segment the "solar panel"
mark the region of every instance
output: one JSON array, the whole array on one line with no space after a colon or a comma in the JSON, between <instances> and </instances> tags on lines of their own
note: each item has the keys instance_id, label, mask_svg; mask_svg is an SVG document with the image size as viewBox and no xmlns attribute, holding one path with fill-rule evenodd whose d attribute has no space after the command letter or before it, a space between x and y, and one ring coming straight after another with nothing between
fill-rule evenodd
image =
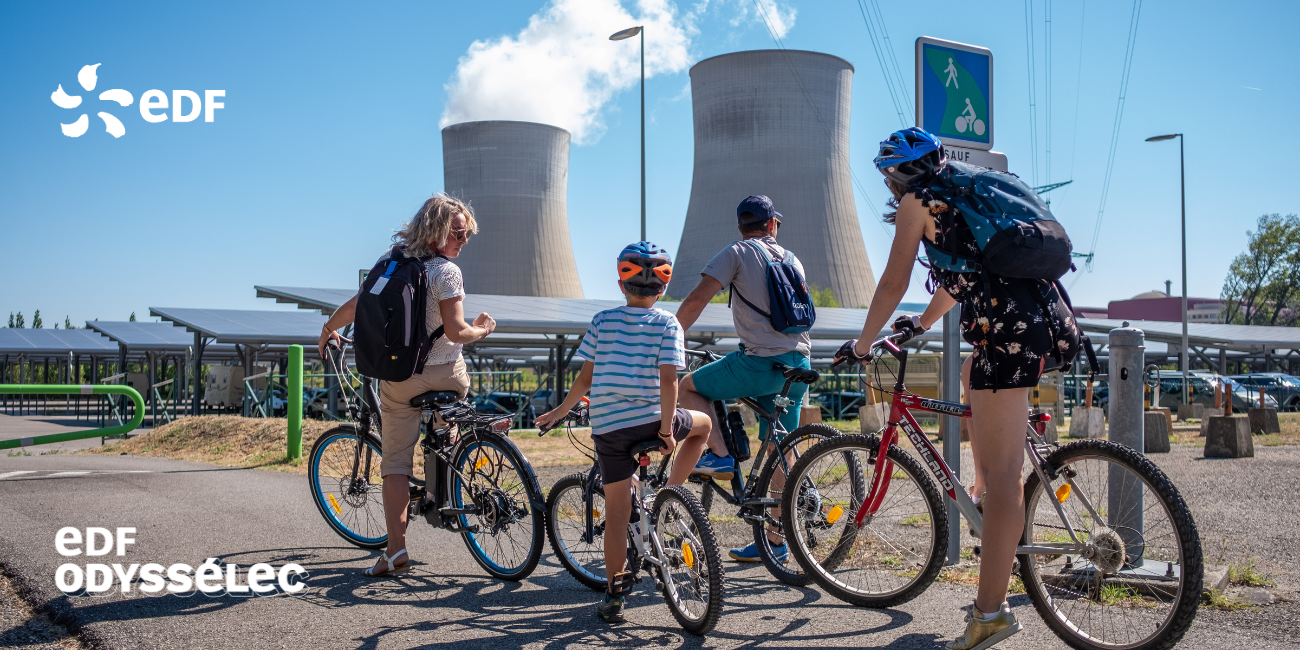
<instances>
[{"instance_id":1,"label":"solar panel","mask_svg":"<svg viewBox=\"0 0 1300 650\"><path fill-rule=\"evenodd\" d=\"M0 354L23 354L28 357L59 356L70 354L93 355L117 353L118 345L95 331L77 329L69 330L0 328Z\"/></svg>"},{"instance_id":2,"label":"solar panel","mask_svg":"<svg viewBox=\"0 0 1300 650\"><path fill-rule=\"evenodd\" d=\"M191 332L198 332L221 343L258 344L290 344L315 345L326 319L320 314L297 311L273 311L150 307L150 314L181 326Z\"/></svg>"}]
</instances>

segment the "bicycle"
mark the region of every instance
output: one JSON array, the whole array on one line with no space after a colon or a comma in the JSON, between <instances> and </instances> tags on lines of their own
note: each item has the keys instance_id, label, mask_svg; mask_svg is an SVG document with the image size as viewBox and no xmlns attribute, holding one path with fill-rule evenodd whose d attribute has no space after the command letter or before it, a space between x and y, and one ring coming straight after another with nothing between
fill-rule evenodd
<instances>
[{"instance_id":1,"label":"bicycle","mask_svg":"<svg viewBox=\"0 0 1300 650\"><path fill-rule=\"evenodd\" d=\"M772 486L773 480L782 481L800 454L817 442L839 434L838 430L823 424L809 424L787 433L779 418L794 404L787 395L794 382L814 384L820 376L815 371L779 366L787 380L771 413L749 398L738 400L769 424L770 439L782 452L769 454L766 444L759 452L746 477L737 471L728 490L711 478L692 475L688 482L700 485L700 501L706 515L711 513L715 494L728 504L739 508L736 518L749 524L763 564L781 582L797 586L806 586L812 580L804 573L786 566L773 556L764 528L771 527L774 534L784 538L781 521L769 511L780 507L781 486ZM548 498L548 513L555 512L554 502L567 498L573 513L584 513L580 528L572 530L557 530L556 517L548 517L548 532L552 547L566 570L585 585L595 590L605 590L602 542L596 538L599 527L590 499L600 485L599 469L594 464L590 473L569 475L555 484ZM723 435L733 456L740 462L749 457L748 442L740 413L728 413L723 402L717 401L712 403L719 421L730 430L730 435ZM708 351L688 350L686 354L707 362L719 357ZM716 536L718 526L730 524L710 518ZM577 447L578 443L570 434L570 440ZM583 507L573 506L580 499Z\"/></svg>"},{"instance_id":2,"label":"bicycle","mask_svg":"<svg viewBox=\"0 0 1300 650\"><path fill-rule=\"evenodd\" d=\"M543 551L543 498L536 476L526 457L508 437L511 416L480 413L453 391L430 391L413 398L410 404L421 408L424 479L410 477L410 521L421 515L431 526L460 534L475 560L493 577L517 582L532 574ZM340 386L347 410L355 422L330 429L316 440L309 455L309 479L313 500L330 527L351 544L368 549L380 549L388 543L382 501L380 417L379 400L373 379L350 372L342 350L332 340L327 361L341 379Z\"/></svg>"},{"instance_id":3,"label":"bicycle","mask_svg":"<svg viewBox=\"0 0 1300 650\"><path fill-rule=\"evenodd\" d=\"M1044 436L1049 414L1031 415L1024 445L1031 470L1025 485L1026 524L1017 559L1021 581L1037 612L1063 641L1078 649L1118 648L1163 649L1173 646L1190 627L1201 599L1202 555L1199 536L1188 507L1166 475L1137 451L1109 441L1089 440L1062 445L1047 442ZM785 526L792 531L791 553L820 586L847 603L872 607L891 607L915 599L936 579L945 560L950 521L935 480L966 518L974 537L981 537L982 515L956 476L922 432L911 412L920 411L970 418L970 406L908 394L905 384L907 352L898 347L908 336L901 333L874 341L868 358L874 363L886 352L899 361L888 424L881 434L841 436L814 446L793 466L791 486L783 495ZM870 489L862 496L840 484L862 467L869 472ZM897 446L899 427L920 456L920 462ZM840 529L838 542L829 544L819 538ZM858 461L845 466L846 456Z\"/></svg>"},{"instance_id":4,"label":"bicycle","mask_svg":"<svg viewBox=\"0 0 1300 650\"><path fill-rule=\"evenodd\" d=\"M656 577L654 581L678 623L691 634L703 635L712 630L720 617L722 604L722 567L716 537L702 505L696 497L681 486L667 486L669 458L666 454L656 470L651 474L649 453L661 449L661 442L650 440L634 446L630 453L638 462L637 480L633 481L633 511L626 535L629 542L625 578L618 585L622 591L642 581L641 570ZM604 488L593 450L579 443L572 433L572 425L588 425L586 404L580 404L540 436L563 424L573 446L593 460L593 466L587 474L574 474L560 479L551 490L547 500L547 529L553 550L565 569L586 587L604 592L609 584L605 576L603 541L605 533Z\"/></svg>"}]
</instances>

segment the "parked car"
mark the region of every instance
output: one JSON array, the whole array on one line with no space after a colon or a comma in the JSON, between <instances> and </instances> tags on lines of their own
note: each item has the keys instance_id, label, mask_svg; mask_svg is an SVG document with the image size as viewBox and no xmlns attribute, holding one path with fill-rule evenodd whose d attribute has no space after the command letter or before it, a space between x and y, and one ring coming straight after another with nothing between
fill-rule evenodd
<instances>
[{"instance_id":1,"label":"parked car","mask_svg":"<svg viewBox=\"0 0 1300 650\"><path fill-rule=\"evenodd\" d=\"M1232 405L1234 412L1244 412L1249 408L1259 407L1258 389L1252 390L1230 378L1205 371L1195 371L1189 374L1189 398L1191 403L1213 407L1215 402L1215 385L1223 385L1232 397ZM1161 372L1159 405L1177 411L1178 406L1182 401L1182 375L1174 371ZM1277 401L1272 396L1266 395L1266 407L1277 409Z\"/></svg>"},{"instance_id":2,"label":"parked car","mask_svg":"<svg viewBox=\"0 0 1300 650\"><path fill-rule=\"evenodd\" d=\"M810 401L819 406L824 419L854 419L858 417L860 408L865 402L865 396L863 392L845 391L819 393L810 397Z\"/></svg>"},{"instance_id":3,"label":"parked car","mask_svg":"<svg viewBox=\"0 0 1300 650\"><path fill-rule=\"evenodd\" d=\"M487 413L502 414L520 414L519 428L531 428L536 415L533 405L528 402L528 396L522 393L506 392L493 392L477 395L473 398L472 403L476 411Z\"/></svg>"},{"instance_id":4,"label":"parked car","mask_svg":"<svg viewBox=\"0 0 1300 650\"><path fill-rule=\"evenodd\" d=\"M551 397L554 390L545 388L537 391L536 394L532 397L531 404L536 413L544 413L548 411L553 407L551 403Z\"/></svg>"},{"instance_id":5,"label":"parked car","mask_svg":"<svg viewBox=\"0 0 1300 650\"><path fill-rule=\"evenodd\" d=\"M1264 388L1267 395L1277 401L1280 406L1280 410L1291 411L1300 410L1300 379L1283 373L1252 373L1241 375L1235 375L1228 378L1256 393L1255 401L1258 401L1257 393L1260 387Z\"/></svg>"}]
</instances>

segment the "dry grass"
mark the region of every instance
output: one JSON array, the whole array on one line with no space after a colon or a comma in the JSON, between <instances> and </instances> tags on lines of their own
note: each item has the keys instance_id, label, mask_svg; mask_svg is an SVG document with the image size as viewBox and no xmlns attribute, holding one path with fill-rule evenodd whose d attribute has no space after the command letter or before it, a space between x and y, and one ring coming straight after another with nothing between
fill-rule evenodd
<instances>
[{"instance_id":1,"label":"dry grass","mask_svg":"<svg viewBox=\"0 0 1300 650\"><path fill-rule=\"evenodd\" d=\"M132 438L79 452L83 453L140 455L209 463L229 467L252 467L306 474L307 468L303 458L290 461L287 457L287 420L280 418L248 418L222 415L187 417L148 431ZM303 444L304 459L317 438L337 423L303 420Z\"/></svg>"}]
</instances>

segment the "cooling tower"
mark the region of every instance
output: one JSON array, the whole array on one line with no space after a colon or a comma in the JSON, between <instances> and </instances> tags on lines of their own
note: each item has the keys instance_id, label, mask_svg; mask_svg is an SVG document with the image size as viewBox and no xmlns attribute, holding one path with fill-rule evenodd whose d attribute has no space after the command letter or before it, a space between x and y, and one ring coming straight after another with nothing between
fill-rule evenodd
<instances>
[{"instance_id":1,"label":"cooling tower","mask_svg":"<svg viewBox=\"0 0 1300 650\"><path fill-rule=\"evenodd\" d=\"M667 293L682 299L698 284L700 270L721 248L740 238L736 225L736 207L747 195L767 194L784 218L777 240L800 258L810 284L831 289L843 308L869 306L876 285L865 248L853 198L848 155L852 65L839 57L804 51L761 50L726 54L701 61L690 70L694 118L694 173L687 215L675 265L676 276Z\"/></svg>"},{"instance_id":2,"label":"cooling tower","mask_svg":"<svg viewBox=\"0 0 1300 650\"><path fill-rule=\"evenodd\" d=\"M567 179L570 133L557 127L537 123L506 121L484 121L455 124L442 129L446 193L470 202L480 230L463 249L456 263L462 268L467 293L481 294L583 298L567 223Z\"/></svg>"}]
</instances>

